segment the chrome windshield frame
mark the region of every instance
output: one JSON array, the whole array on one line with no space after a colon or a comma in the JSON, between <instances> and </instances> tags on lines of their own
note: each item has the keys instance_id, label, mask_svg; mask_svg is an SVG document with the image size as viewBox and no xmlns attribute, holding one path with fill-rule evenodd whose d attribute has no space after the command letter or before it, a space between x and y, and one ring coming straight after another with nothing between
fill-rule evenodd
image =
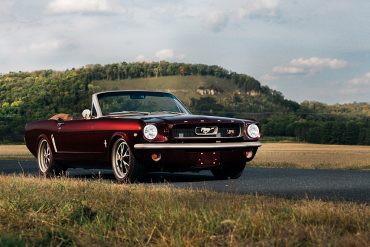
<instances>
[{"instance_id":1,"label":"chrome windshield frame","mask_svg":"<svg viewBox=\"0 0 370 247\"><path fill-rule=\"evenodd\" d=\"M144 94L153 96L162 94L163 96L168 97L173 99L176 105L180 111L185 114L190 115L191 115L191 113L181 102L177 97L172 94L167 92L157 91L134 90L133 90L117 90L113 91L107 91L96 93L92 95L92 101L91 112L93 112L94 107L96 112L96 117L94 118L99 118L104 116L101 109L99 102L99 98L104 97L106 97L112 95L130 95L130 93L142 93Z\"/></svg>"}]
</instances>

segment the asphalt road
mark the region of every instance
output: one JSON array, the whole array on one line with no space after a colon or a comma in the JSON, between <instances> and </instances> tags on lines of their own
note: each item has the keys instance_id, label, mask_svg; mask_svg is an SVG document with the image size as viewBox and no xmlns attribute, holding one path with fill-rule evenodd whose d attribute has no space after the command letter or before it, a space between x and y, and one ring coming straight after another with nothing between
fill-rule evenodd
<instances>
[{"instance_id":1,"label":"asphalt road","mask_svg":"<svg viewBox=\"0 0 370 247\"><path fill-rule=\"evenodd\" d=\"M341 201L350 201L366 203L370 203L370 171L348 170L317 170L295 169L271 168L246 168L243 174L239 179L233 180L215 180L210 172L205 171L198 173L153 173L148 176L146 184L158 186L168 185L181 188L206 189L221 192L248 194L271 195L280 197L297 199L302 198L312 198L324 200ZM28 161L0 160L0 173L5 174L15 174L38 175L38 170L37 165L35 161ZM96 170L68 169L68 176L72 178L81 178L94 179L98 177L109 180L115 180L112 172L108 170Z\"/></svg>"}]
</instances>

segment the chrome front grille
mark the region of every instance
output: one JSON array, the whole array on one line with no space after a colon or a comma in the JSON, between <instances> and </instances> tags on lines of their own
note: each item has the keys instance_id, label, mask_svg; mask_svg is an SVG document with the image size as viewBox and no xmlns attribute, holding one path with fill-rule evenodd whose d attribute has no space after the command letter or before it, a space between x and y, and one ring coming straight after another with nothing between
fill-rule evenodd
<instances>
[{"instance_id":1,"label":"chrome front grille","mask_svg":"<svg viewBox=\"0 0 370 247\"><path fill-rule=\"evenodd\" d=\"M204 127L206 128L216 126L211 124L210 126L202 126L190 125L174 126L172 130L172 137L176 139L195 138L233 138L240 137L241 135L241 126L239 125L218 125L217 128L217 133L213 134L202 134L196 133L196 129L200 127Z\"/></svg>"}]
</instances>

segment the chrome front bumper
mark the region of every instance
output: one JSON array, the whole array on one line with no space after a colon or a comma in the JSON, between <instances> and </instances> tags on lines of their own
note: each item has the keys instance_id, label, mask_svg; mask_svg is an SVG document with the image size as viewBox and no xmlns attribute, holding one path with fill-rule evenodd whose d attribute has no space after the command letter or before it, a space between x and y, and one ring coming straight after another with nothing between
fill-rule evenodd
<instances>
[{"instance_id":1,"label":"chrome front bumper","mask_svg":"<svg viewBox=\"0 0 370 247\"><path fill-rule=\"evenodd\" d=\"M134 147L136 149L212 149L233 148L237 148L256 147L260 147L262 144L259 142L234 142L230 143L153 143L135 144Z\"/></svg>"}]
</instances>

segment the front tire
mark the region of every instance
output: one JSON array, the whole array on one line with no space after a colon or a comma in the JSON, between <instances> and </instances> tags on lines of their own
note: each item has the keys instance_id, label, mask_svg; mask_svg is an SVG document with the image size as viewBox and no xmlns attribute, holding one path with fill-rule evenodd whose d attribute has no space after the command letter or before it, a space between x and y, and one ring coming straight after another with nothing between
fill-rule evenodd
<instances>
[{"instance_id":1,"label":"front tire","mask_svg":"<svg viewBox=\"0 0 370 247\"><path fill-rule=\"evenodd\" d=\"M145 174L145 170L142 164L139 163L135 158L127 142L123 138L119 138L114 144L112 149L111 156L112 169L115 177L118 182L123 183L130 183L138 181Z\"/></svg>"},{"instance_id":2,"label":"front tire","mask_svg":"<svg viewBox=\"0 0 370 247\"><path fill-rule=\"evenodd\" d=\"M60 166L57 163L53 158L53 156L50 145L46 138L44 138L39 142L38 149L37 158L38 162L39 170L40 175L44 177L50 177L63 175L66 170L67 169L64 169Z\"/></svg>"},{"instance_id":3,"label":"front tire","mask_svg":"<svg viewBox=\"0 0 370 247\"><path fill-rule=\"evenodd\" d=\"M221 167L215 168L211 170L212 173L216 179L223 179L221 180L228 179L235 179L239 178L242 174L245 168L245 163L243 162L236 164L231 164L225 165L227 164L222 164Z\"/></svg>"}]
</instances>

